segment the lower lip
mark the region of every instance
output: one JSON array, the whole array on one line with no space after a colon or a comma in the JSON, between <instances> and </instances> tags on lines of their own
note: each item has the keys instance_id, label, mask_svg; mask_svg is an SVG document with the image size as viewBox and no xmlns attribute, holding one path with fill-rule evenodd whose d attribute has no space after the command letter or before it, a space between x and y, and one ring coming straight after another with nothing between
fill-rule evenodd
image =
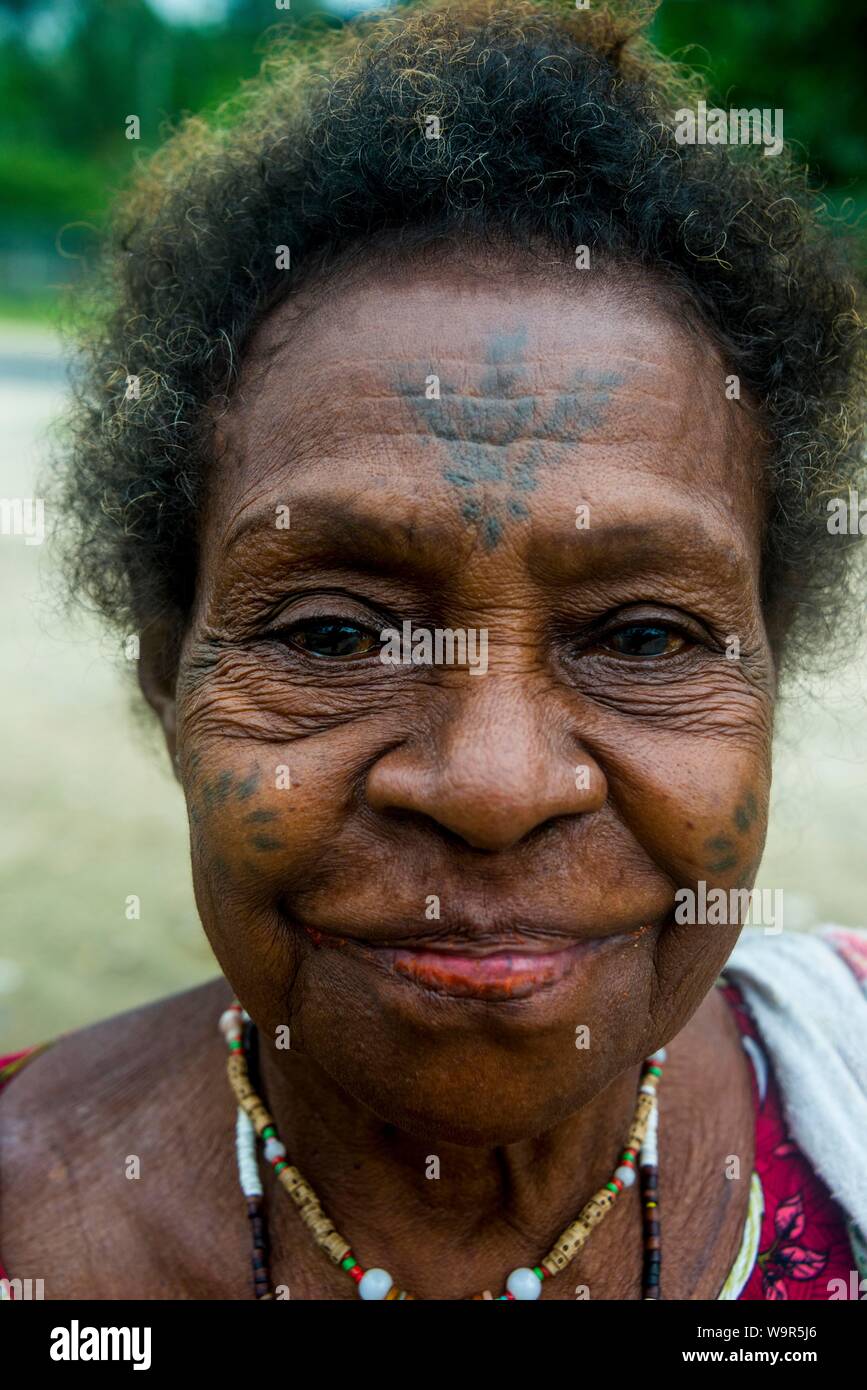
<instances>
[{"instance_id":1,"label":"lower lip","mask_svg":"<svg viewBox=\"0 0 867 1390\"><path fill-rule=\"evenodd\" d=\"M545 954L533 954L504 951L483 956L465 956L442 951L396 949L391 953L393 969L399 974L425 988L445 994L491 1000L510 1000L524 998L565 978L575 966L579 958L599 943L587 942Z\"/></svg>"}]
</instances>

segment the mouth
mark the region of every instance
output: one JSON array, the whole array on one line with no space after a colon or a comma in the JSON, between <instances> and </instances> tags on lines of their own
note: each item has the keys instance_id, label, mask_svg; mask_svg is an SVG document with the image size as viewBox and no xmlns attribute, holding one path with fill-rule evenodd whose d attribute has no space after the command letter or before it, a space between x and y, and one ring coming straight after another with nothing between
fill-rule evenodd
<instances>
[{"instance_id":1,"label":"mouth","mask_svg":"<svg viewBox=\"0 0 867 1390\"><path fill-rule=\"evenodd\" d=\"M543 952L508 949L497 950L481 955L462 954L447 950L396 950L392 952L392 967L396 973L419 985L439 993L492 1000L508 1000L524 998L565 978L600 942L586 941Z\"/></svg>"},{"instance_id":2,"label":"mouth","mask_svg":"<svg viewBox=\"0 0 867 1390\"><path fill-rule=\"evenodd\" d=\"M469 944L466 940L414 946L365 941L327 934L309 927L303 928L316 946L340 947L412 985L438 994L496 1002L519 1000L557 985L603 948L631 941L635 944L652 928L649 924L633 931L590 938L540 942L517 940Z\"/></svg>"}]
</instances>

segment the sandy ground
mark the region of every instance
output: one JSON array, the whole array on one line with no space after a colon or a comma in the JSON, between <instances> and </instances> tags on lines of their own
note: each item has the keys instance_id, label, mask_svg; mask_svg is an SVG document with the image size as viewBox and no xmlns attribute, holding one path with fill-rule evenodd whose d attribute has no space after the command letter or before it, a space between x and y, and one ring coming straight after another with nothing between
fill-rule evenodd
<instances>
[{"instance_id":1,"label":"sandy ground","mask_svg":"<svg viewBox=\"0 0 867 1390\"><path fill-rule=\"evenodd\" d=\"M132 675L115 648L91 622L66 619L58 609L48 545L27 547L20 537L0 536L0 634L2 725L3 836L0 840L0 1051L44 1039L212 976L216 967L197 921L189 879L186 820L181 798L157 739L133 714ZM827 689L803 689L780 711L772 827L758 884L783 890L787 926L803 925L814 919L864 924L867 858L867 651L853 651L850 668ZM35 472L45 454L48 428L61 403L62 375L55 342L45 333L0 327L0 497L31 497ZM141 919L127 920L125 906L131 893L141 898Z\"/></svg>"}]
</instances>

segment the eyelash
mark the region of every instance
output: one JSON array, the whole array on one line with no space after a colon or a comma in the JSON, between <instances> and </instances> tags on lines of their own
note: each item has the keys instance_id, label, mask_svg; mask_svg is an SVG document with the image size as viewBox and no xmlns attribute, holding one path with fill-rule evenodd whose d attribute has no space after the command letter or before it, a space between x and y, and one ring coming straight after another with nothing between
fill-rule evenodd
<instances>
[{"instance_id":1,"label":"eyelash","mask_svg":"<svg viewBox=\"0 0 867 1390\"><path fill-rule=\"evenodd\" d=\"M697 646L700 640L695 633L680 623L664 618L647 617L649 618L631 619L603 629L588 641L585 650L602 646L608 655L616 655L622 659L631 661L650 660L666 660L687 648ZM674 652L644 655L621 652L612 653L609 648L604 648L605 641L612 639L623 633L645 629L664 632L670 638L679 639L680 644Z\"/></svg>"},{"instance_id":2,"label":"eyelash","mask_svg":"<svg viewBox=\"0 0 867 1390\"><path fill-rule=\"evenodd\" d=\"M270 638L281 642L309 660L341 664L358 663L376 658L379 651L379 632L390 623L382 621L378 629L353 617L340 616L337 612L306 616L268 634ZM699 638L682 624L663 618L650 616L623 621L589 634L585 642L573 650L576 656L600 649L604 655L632 663L665 661L698 644ZM373 639L372 644L361 653L327 654L312 651L296 639L304 627L353 629L358 633ZM665 633L669 642L673 638L680 642L674 651L635 653L613 650L604 643L624 633L643 631Z\"/></svg>"},{"instance_id":3,"label":"eyelash","mask_svg":"<svg viewBox=\"0 0 867 1390\"><path fill-rule=\"evenodd\" d=\"M356 630L373 638L376 645L371 646L367 651L356 656L348 655L347 660L359 661L367 657L374 657L378 650L379 632L354 619L341 618L337 615L323 615L301 619L273 634L309 658L315 660L328 660L331 659L305 649L303 645L293 640L293 635L305 627L333 627Z\"/></svg>"}]
</instances>

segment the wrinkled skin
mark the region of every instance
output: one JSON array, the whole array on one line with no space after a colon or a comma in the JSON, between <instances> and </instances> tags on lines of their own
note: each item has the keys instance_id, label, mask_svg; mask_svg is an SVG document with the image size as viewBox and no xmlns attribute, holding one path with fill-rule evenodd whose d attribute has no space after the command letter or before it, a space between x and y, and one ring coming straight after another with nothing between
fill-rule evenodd
<instances>
[{"instance_id":1,"label":"wrinkled skin","mask_svg":"<svg viewBox=\"0 0 867 1390\"><path fill-rule=\"evenodd\" d=\"M510 1266L533 1263L611 1169L630 1121L641 1058L671 1042L663 1095L663 1175L677 1172L678 1202L666 1228L668 1296L714 1297L738 1246L747 1186L722 1180L728 1154L751 1155L749 1080L730 1018L712 987L740 929L674 924L677 888L751 886L765 839L775 673L760 603L761 455L747 406L725 399L723 361L647 288L596 278L559 285L519 268L502 275L468 261L359 276L276 309L252 342L231 407L216 420L217 460L203 517L199 585L175 680L161 682L146 650L142 684L162 721L189 808L194 885L202 921L224 974L261 1029L264 1089L288 1146L351 1241L421 1295L457 1297L500 1284ZM467 995L448 974L421 983L395 950L425 945L482 949L503 943L540 950L575 944L574 965L562 978L494 998ZM324 623L338 621L363 653L368 636L410 620L415 627L488 630L488 669L385 666L373 645L366 655L313 655ZM581 1278L601 1297L637 1297L641 1230L634 1192L598 1230L570 1276L545 1288L546 1297L572 1297ZM296 1296L353 1296L307 1241L293 1214L274 1200L275 1267L292 1260ZM214 1132L227 1127L223 1092L213 1102ZM442 1158L441 1181L424 1180L429 1154ZM290 1026L291 1050L272 1045L282 1025ZM440 377L440 399L425 396L430 375ZM614 1249L632 1253L612 1272Z\"/></svg>"},{"instance_id":2,"label":"wrinkled skin","mask_svg":"<svg viewBox=\"0 0 867 1390\"><path fill-rule=\"evenodd\" d=\"M759 607L757 559L761 511L743 441L722 390L724 371L652 312L587 293L573 302L529 283L519 309L497 288L467 279L445 295L438 278L408 286L374 282L346 294L338 313L316 315L283 345L222 425L223 457L204 532L201 597L183 653L177 700L177 752L191 814L194 879L203 922L225 973L267 1036L289 1023L294 1045L378 1115L401 1127L473 1144L504 1142L547 1130L680 1029L712 984L737 933L671 926L674 888L702 879L719 886L750 884L761 852L768 787L770 661ZM498 1007L428 994L349 949L325 949L303 926L346 939L515 934L609 938L564 984ZM376 629L401 624L488 629L490 670L398 667L304 656L273 632L306 617L333 614ZM690 624L694 639L668 657L620 658L584 634L613 613ZM473 488L486 513L478 524L463 517L466 489L447 480L455 453L473 465L468 433L482 462L517 472L531 449L539 455L532 492L495 478ZM559 400L579 416L586 398L604 396L587 430L551 425ZM279 314L253 350L266 355L289 331ZM485 545L484 520L505 515L500 541ZM741 662L728 661L720 644L732 632L741 638ZM439 371L441 401L424 401L425 376ZM514 424L507 443L487 443L502 418ZM441 921L425 920L426 895L439 895ZM275 527L275 508L291 505L290 529ZM577 1024L589 1026L591 1047L574 1047ZM590 507L587 530L574 527L579 503ZM280 766L289 766L290 789L275 787ZM589 768L585 790L575 786L577 765ZM508 517L515 496L529 516ZM263 524L231 537L260 512ZM427 404L436 429L423 435Z\"/></svg>"}]
</instances>

